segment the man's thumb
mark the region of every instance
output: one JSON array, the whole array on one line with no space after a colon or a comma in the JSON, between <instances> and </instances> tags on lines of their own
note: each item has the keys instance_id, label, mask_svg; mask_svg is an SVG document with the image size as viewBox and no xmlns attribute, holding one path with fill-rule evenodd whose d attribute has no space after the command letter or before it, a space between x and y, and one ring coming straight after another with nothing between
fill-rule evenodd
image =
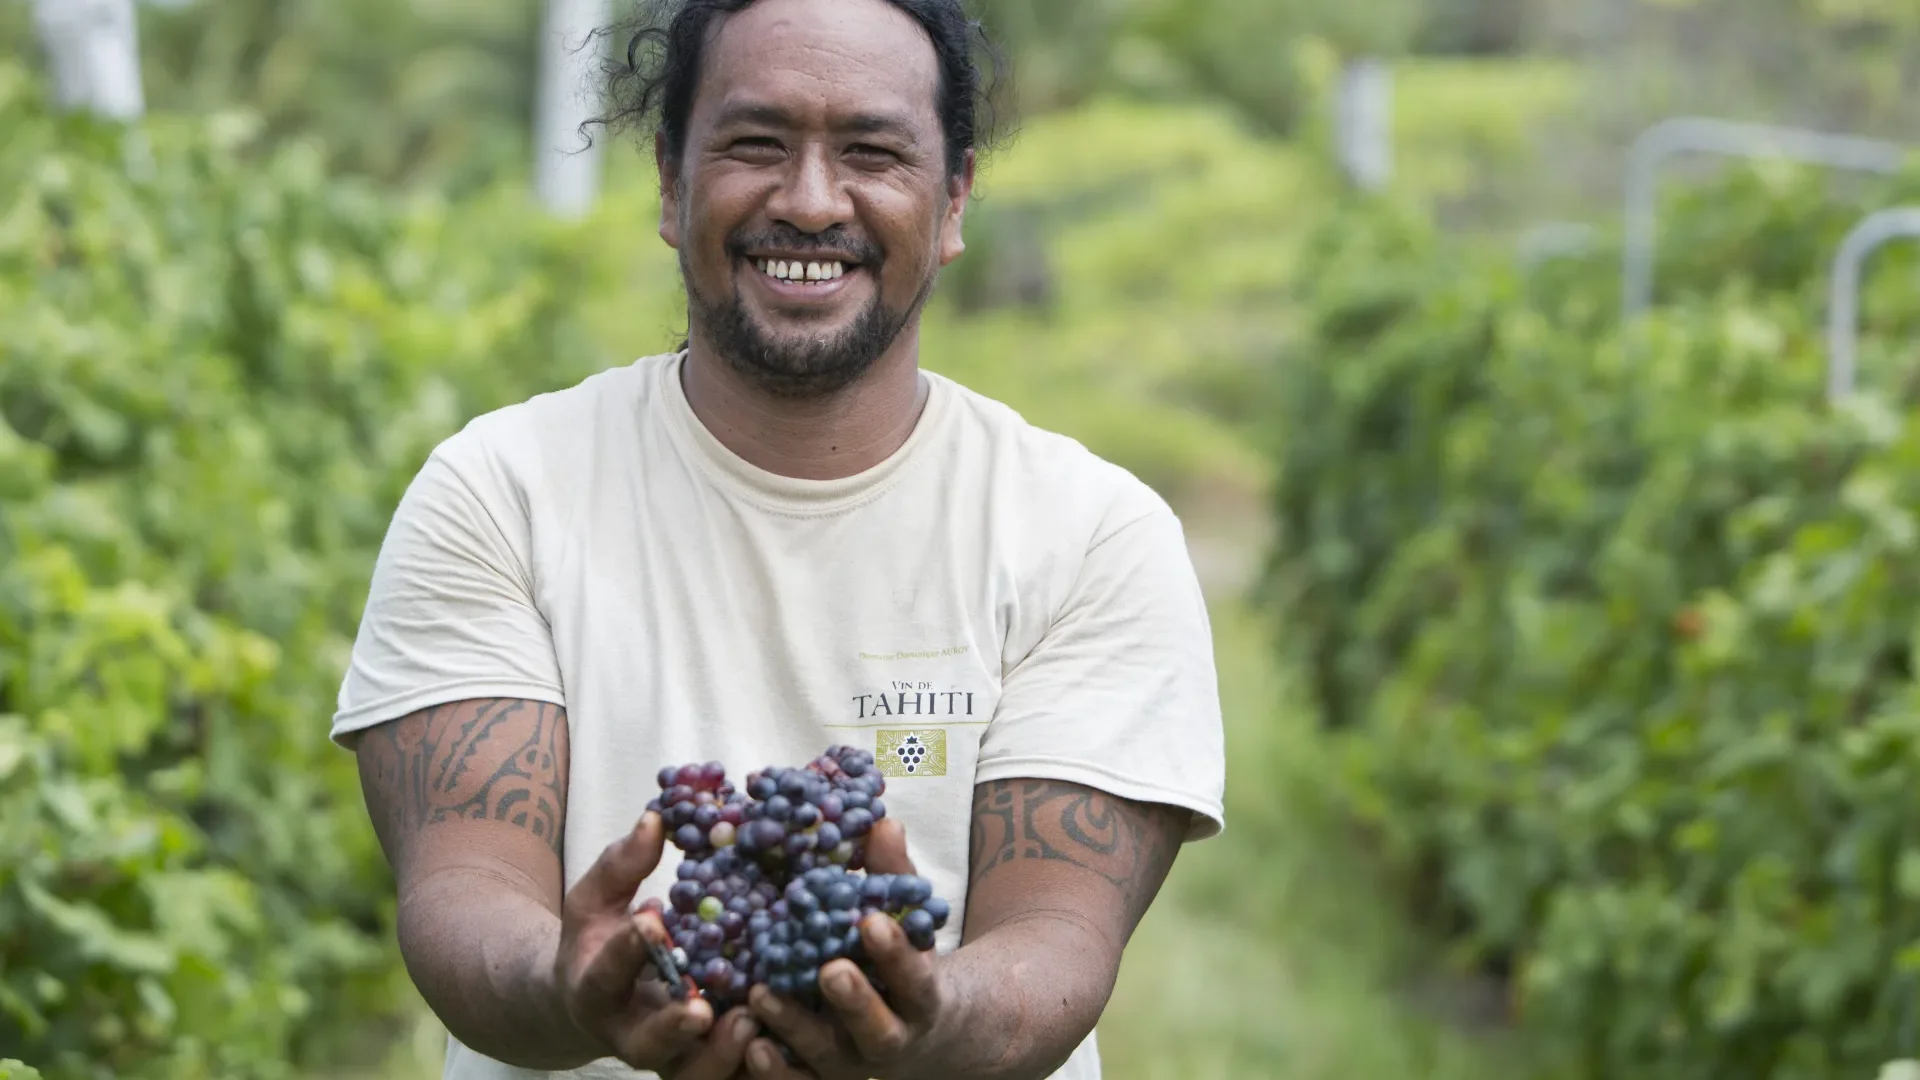
<instances>
[{"instance_id":1,"label":"man's thumb","mask_svg":"<svg viewBox=\"0 0 1920 1080\"><path fill-rule=\"evenodd\" d=\"M639 887L659 864L664 848L664 825L659 813L650 811L643 815L634 830L608 846L569 892L569 903L593 912L610 911L626 914Z\"/></svg>"},{"instance_id":2,"label":"man's thumb","mask_svg":"<svg viewBox=\"0 0 1920 1080\"><path fill-rule=\"evenodd\" d=\"M868 873L918 875L908 853L904 827L890 816L874 823L865 840L864 866Z\"/></svg>"}]
</instances>

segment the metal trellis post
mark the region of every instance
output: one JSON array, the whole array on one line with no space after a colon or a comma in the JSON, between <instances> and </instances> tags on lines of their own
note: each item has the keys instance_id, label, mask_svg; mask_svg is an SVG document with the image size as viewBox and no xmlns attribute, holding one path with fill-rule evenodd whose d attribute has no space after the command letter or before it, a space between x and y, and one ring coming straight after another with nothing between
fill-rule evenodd
<instances>
[{"instance_id":1,"label":"metal trellis post","mask_svg":"<svg viewBox=\"0 0 1920 1080\"><path fill-rule=\"evenodd\" d=\"M1630 152L1625 201L1626 238L1623 272L1623 311L1629 322L1637 319L1652 304L1655 255L1656 180L1659 168L1670 157L1689 152L1748 158L1780 157L1847 170L1887 173L1899 172L1909 162L1912 149L1902 144L1868 138L1699 117L1678 117L1653 125L1636 140Z\"/></svg>"},{"instance_id":2,"label":"metal trellis post","mask_svg":"<svg viewBox=\"0 0 1920 1080\"><path fill-rule=\"evenodd\" d=\"M1830 403L1852 393L1856 381L1859 297L1865 261L1881 247L1894 240L1904 238L1920 238L1920 206L1882 210L1866 217L1847 234L1834 261L1831 278L1828 318L1828 367L1827 390Z\"/></svg>"},{"instance_id":3,"label":"metal trellis post","mask_svg":"<svg viewBox=\"0 0 1920 1080\"><path fill-rule=\"evenodd\" d=\"M1378 58L1363 58L1348 64L1341 73L1336 100L1336 139L1340 165L1352 183L1363 190L1373 192L1384 189L1390 181L1392 170L1392 67Z\"/></svg>"},{"instance_id":4,"label":"metal trellis post","mask_svg":"<svg viewBox=\"0 0 1920 1080\"><path fill-rule=\"evenodd\" d=\"M546 0L541 42L540 84L534 135L536 195L550 213L563 218L576 218L589 212L598 197L602 146L597 140L587 147L579 130L593 115L590 78L602 53L594 33L606 22L610 9L608 0Z\"/></svg>"},{"instance_id":5,"label":"metal trellis post","mask_svg":"<svg viewBox=\"0 0 1920 1080\"><path fill-rule=\"evenodd\" d=\"M133 0L33 0L34 21L47 57L55 102L61 109L87 111L111 120L129 122L139 119L145 110L138 43L136 14Z\"/></svg>"}]
</instances>

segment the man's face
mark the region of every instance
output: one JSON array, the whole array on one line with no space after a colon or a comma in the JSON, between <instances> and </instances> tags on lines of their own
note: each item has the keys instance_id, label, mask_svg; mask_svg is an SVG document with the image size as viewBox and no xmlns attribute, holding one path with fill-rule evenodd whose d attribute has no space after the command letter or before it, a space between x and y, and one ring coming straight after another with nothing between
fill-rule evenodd
<instances>
[{"instance_id":1,"label":"man's face","mask_svg":"<svg viewBox=\"0 0 1920 1080\"><path fill-rule=\"evenodd\" d=\"M889 349L917 316L940 268L961 254L960 222L972 181L971 153L950 182L936 100L940 72L930 39L914 20L883 0L761 0L724 21L708 44L679 163L667 159L664 145L655 146L666 183L660 235L679 252L695 337L717 351L733 368L775 394L800 397L832 393L852 383Z\"/></svg>"}]
</instances>

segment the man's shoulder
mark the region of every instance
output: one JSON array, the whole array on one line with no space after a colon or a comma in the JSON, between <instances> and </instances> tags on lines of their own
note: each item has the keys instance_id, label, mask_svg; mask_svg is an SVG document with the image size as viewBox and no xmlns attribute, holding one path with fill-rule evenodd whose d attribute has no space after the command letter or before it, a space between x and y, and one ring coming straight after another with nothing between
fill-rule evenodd
<instances>
[{"instance_id":1,"label":"man's shoulder","mask_svg":"<svg viewBox=\"0 0 1920 1080\"><path fill-rule=\"evenodd\" d=\"M643 404L651 386L650 374L673 354L645 357L624 365L599 371L571 384L478 414L440 444L435 453L459 460L489 459L514 464L558 464L571 450L586 451L593 441L591 436L606 421L622 421L630 428L634 411Z\"/></svg>"},{"instance_id":2,"label":"man's shoulder","mask_svg":"<svg viewBox=\"0 0 1920 1080\"><path fill-rule=\"evenodd\" d=\"M1014 407L941 375L954 397L963 439L976 444L987 458L992 495L1020 496L1038 506L1055 509L1074 507L1095 517L1093 539L1143 517L1174 512L1160 493L1124 467L1099 455L1078 439L1032 422Z\"/></svg>"}]
</instances>

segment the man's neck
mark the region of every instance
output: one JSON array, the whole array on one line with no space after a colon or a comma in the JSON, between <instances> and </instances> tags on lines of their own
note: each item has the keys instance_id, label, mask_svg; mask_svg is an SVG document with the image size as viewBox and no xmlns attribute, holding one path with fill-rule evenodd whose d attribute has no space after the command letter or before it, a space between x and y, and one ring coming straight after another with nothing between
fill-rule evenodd
<instances>
[{"instance_id":1,"label":"man's neck","mask_svg":"<svg viewBox=\"0 0 1920 1080\"><path fill-rule=\"evenodd\" d=\"M798 479L829 480L852 476L882 463L906 442L919 420L926 398L926 387L917 363L917 343L911 327L856 383L837 394L820 399L794 400L766 393L695 341L682 371L682 386L695 416L723 446L750 464L774 474Z\"/></svg>"}]
</instances>

